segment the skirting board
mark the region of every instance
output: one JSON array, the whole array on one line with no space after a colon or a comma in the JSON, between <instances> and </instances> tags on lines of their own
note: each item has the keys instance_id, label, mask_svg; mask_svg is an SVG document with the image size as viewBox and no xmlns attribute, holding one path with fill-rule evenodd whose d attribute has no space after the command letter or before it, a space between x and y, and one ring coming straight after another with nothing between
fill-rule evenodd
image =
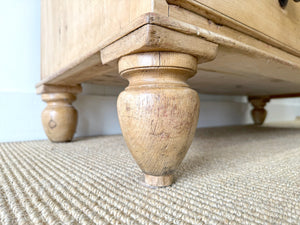
<instances>
[{"instance_id":1,"label":"skirting board","mask_svg":"<svg viewBox=\"0 0 300 225\"><path fill-rule=\"evenodd\" d=\"M0 92L0 103L1 107L0 114L0 142L20 141L46 139L42 126L40 115L46 104L40 100L42 98L34 93L4 92ZM83 136L109 135L120 134L121 132L118 120L116 107L117 95L118 90L114 91L108 88L96 93L90 87L89 91L84 91L78 98L74 105L79 111L79 118L76 137ZM251 124L250 111L253 108L247 102L245 97L218 96L206 95L200 95L200 117L198 123L198 127L220 126L246 124ZM286 100L280 99L278 100L272 100L267 106L268 114L266 122L284 121L293 120L300 115L300 100L296 99Z\"/></svg>"}]
</instances>

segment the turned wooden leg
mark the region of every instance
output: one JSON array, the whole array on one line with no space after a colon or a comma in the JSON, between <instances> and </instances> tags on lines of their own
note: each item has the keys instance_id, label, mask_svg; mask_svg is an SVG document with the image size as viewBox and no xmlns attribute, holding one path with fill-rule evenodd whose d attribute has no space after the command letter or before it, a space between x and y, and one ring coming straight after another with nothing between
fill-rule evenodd
<instances>
[{"instance_id":1,"label":"turned wooden leg","mask_svg":"<svg viewBox=\"0 0 300 225\"><path fill-rule=\"evenodd\" d=\"M71 141L76 130L78 116L77 114L77 110L72 106L72 102L76 99L76 95L69 93L50 93L46 94L42 94L42 100L48 104L42 113L42 123L46 134L49 139L53 142L64 142Z\"/></svg>"},{"instance_id":2,"label":"turned wooden leg","mask_svg":"<svg viewBox=\"0 0 300 225\"><path fill-rule=\"evenodd\" d=\"M249 97L248 99L249 101L252 105L254 107L251 112L252 118L254 122L254 124L258 125L262 125L264 122L267 115L267 111L264 108L266 104L266 103L270 101L270 98L266 97Z\"/></svg>"},{"instance_id":3,"label":"turned wooden leg","mask_svg":"<svg viewBox=\"0 0 300 225\"><path fill-rule=\"evenodd\" d=\"M199 113L199 98L197 92L188 87L185 81L196 73L197 65L197 59L191 55L179 53L165 52L150 52L130 55L122 57L119 62L119 71L121 76L129 80L129 86L119 95L117 104L119 119L124 138L131 153L139 166L145 174L145 183L151 186L167 186L172 184L173 180L173 173L182 161L190 146L196 129Z\"/></svg>"}]
</instances>

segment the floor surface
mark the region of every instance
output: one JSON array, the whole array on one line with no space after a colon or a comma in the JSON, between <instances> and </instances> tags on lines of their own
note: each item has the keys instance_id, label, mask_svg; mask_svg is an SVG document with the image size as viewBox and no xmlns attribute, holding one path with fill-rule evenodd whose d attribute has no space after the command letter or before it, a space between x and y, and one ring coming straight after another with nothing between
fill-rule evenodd
<instances>
[{"instance_id":1,"label":"floor surface","mask_svg":"<svg viewBox=\"0 0 300 225\"><path fill-rule=\"evenodd\" d=\"M300 224L300 122L266 125L262 127L252 126L245 126L210 128L199 129L187 155L176 174L176 183L168 188L151 189L142 185L140 181L142 174L129 153L122 136L110 136L79 139L69 143L54 144L47 141L37 141L0 144L0 224Z\"/></svg>"}]
</instances>

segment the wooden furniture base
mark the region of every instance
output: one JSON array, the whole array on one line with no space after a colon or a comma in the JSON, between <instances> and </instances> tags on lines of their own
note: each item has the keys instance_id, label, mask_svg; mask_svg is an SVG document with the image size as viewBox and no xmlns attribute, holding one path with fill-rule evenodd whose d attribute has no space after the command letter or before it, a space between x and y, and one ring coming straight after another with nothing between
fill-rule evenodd
<instances>
[{"instance_id":1,"label":"wooden furniture base","mask_svg":"<svg viewBox=\"0 0 300 225\"><path fill-rule=\"evenodd\" d=\"M252 115L255 124L263 124L267 113L264 108L269 99L280 97L300 96L300 44L299 40L300 30L300 4L290 0L284 8L276 0L218 1L196 0L97 0L42 0L41 5L41 51L41 81L37 85L37 91L48 104L43 114L43 124L49 139L53 141L70 141L76 129L77 114L71 103L75 99L74 95L81 91L80 84L84 82L105 85L121 85L127 88L119 96L117 105L120 124L127 145L137 163L145 174L145 182L152 186L169 186L173 181L172 175L186 154L193 138L199 113L199 99L197 93L249 96L249 100L253 106Z\"/></svg>"}]
</instances>

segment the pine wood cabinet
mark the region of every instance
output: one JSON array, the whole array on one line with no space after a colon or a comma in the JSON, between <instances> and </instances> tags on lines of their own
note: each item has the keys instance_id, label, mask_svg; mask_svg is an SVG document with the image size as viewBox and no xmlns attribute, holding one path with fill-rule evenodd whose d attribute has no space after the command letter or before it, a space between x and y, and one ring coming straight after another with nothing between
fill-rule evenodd
<instances>
[{"instance_id":1,"label":"pine wood cabinet","mask_svg":"<svg viewBox=\"0 0 300 225\"><path fill-rule=\"evenodd\" d=\"M300 90L300 3L290 0L286 6L282 7L277 0L258 1L254 0L240 1L234 0L78 0L41 0L41 81L36 85L37 91L48 104L47 112L43 113L43 124L48 137L53 141L70 141L75 130L77 114L72 105L76 94L81 92L81 83L88 82L99 84L120 85L128 88L118 98L118 113L123 134L130 151L145 174L145 183L154 186L167 186L173 182L172 174L184 157L191 143L197 124L199 109L199 100L196 92L212 94L241 95L249 96L249 100L254 107L252 114L255 124L262 124L266 116L265 105L272 98L299 96Z\"/></svg>"}]
</instances>

